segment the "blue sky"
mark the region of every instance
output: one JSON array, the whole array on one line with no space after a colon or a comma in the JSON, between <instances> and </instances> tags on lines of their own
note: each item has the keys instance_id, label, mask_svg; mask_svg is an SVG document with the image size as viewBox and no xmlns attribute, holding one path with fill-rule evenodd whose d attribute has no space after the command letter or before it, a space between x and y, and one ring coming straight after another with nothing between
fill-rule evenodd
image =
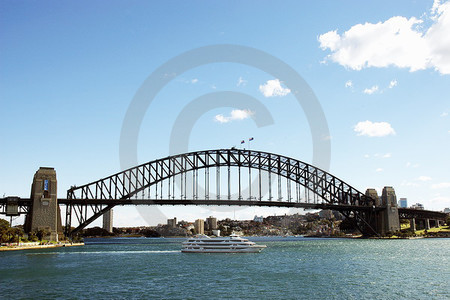
<instances>
[{"instance_id":1,"label":"blue sky","mask_svg":"<svg viewBox=\"0 0 450 300\"><path fill-rule=\"evenodd\" d=\"M323 109L330 130L331 155L330 172L363 191L369 187L394 186L398 198L407 197L409 204L422 203L429 209L441 210L450 206L450 115L450 4L430 1L322 1L318 2L286 1L275 3L271 1L76 1L62 3L57 1L0 1L0 99L1 103L0 194L28 197L33 174L41 166L55 166L58 177L58 195L63 198L70 185L82 185L121 170L119 151L120 134L126 112L133 98L148 76L167 61L187 51L210 45L225 44L245 46L263 51L283 61L300 74L314 92ZM222 91L234 91L249 95L260 101L272 115L275 124L259 128L253 123L254 111L220 106L204 113L195 123L189 141L189 150L224 148L239 145L239 140L254 137L251 148L281 154L312 163L313 150L310 128L303 110L282 78L275 78L264 70L243 64L222 62L199 66L176 76L155 97L143 119L138 140L138 162L145 162L169 155L170 135L175 121L184 107L201 95ZM251 208L235 211L213 212L206 208L162 208L163 214L191 220L212 215L245 219L287 211ZM121 226L146 224L134 208L116 208L114 225Z\"/></svg>"}]
</instances>

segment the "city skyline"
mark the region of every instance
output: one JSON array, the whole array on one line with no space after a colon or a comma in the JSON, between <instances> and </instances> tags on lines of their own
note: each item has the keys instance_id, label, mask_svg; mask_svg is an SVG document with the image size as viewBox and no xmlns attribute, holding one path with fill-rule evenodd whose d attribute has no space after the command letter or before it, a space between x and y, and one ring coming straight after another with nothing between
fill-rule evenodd
<instances>
[{"instance_id":1,"label":"city skyline","mask_svg":"<svg viewBox=\"0 0 450 300\"><path fill-rule=\"evenodd\" d=\"M398 199L407 198L409 204L422 203L426 209L441 210L450 206L450 159L447 152L450 147L450 1L383 1L375 3L345 2L302 3L287 1L276 7L270 2L143 2L123 3L114 1L109 3L91 2L87 11L83 3L1 3L0 34L0 86L2 135L0 193L28 198L33 175L40 166L50 166L56 169L58 180L58 196L64 199L70 186L85 184L118 172L124 168L120 155L121 134L128 109L148 77L166 63L186 52L213 45L237 45L261 51L287 64L301 76L314 93L326 119L329 135L320 137L331 145L329 171L363 192L368 188L376 188L380 196L383 186L393 186ZM262 115L250 107L214 106L204 111L197 107L198 118L194 119L187 146L189 151L247 146L251 137L251 149L276 153L312 163L314 154L310 124L303 108L297 101L288 79L275 77L266 70L236 62L215 62L197 65L179 74L165 74L172 80L161 89L145 112L137 137L137 161L142 163L171 155L170 142L179 116L203 95L227 91L248 95L259 102L271 115L273 122L259 128L254 121ZM171 208L163 207L160 215L185 219L204 219L210 215L220 218L252 219L256 215L283 214L291 210L260 208L211 210L207 207ZM156 225L146 223L134 207L115 207L114 226Z\"/></svg>"}]
</instances>

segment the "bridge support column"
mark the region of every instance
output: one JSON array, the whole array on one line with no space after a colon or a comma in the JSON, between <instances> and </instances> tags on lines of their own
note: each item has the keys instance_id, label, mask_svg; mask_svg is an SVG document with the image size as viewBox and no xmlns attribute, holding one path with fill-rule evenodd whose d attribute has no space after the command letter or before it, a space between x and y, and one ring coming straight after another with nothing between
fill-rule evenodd
<instances>
[{"instance_id":1,"label":"bridge support column","mask_svg":"<svg viewBox=\"0 0 450 300\"><path fill-rule=\"evenodd\" d=\"M377 233L381 233L381 225L382 227L381 214L384 213L379 211L377 212L376 212L374 217L371 221L371 225ZM376 189L375 189L370 188L366 190L365 195L370 198L374 199L374 206L379 208L382 204L380 199L377 193Z\"/></svg>"},{"instance_id":2,"label":"bridge support column","mask_svg":"<svg viewBox=\"0 0 450 300\"><path fill-rule=\"evenodd\" d=\"M43 239L54 241L58 241L58 235L62 235L62 229L60 211L57 200L57 183L55 170L52 168L41 167L34 175L31 191L32 206L30 211L26 217L25 226L26 232L36 232L40 231L44 234Z\"/></svg>"},{"instance_id":3,"label":"bridge support column","mask_svg":"<svg viewBox=\"0 0 450 300\"><path fill-rule=\"evenodd\" d=\"M430 229L430 220L429 219L425 219L425 229L428 230Z\"/></svg>"},{"instance_id":4,"label":"bridge support column","mask_svg":"<svg viewBox=\"0 0 450 300\"><path fill-rule=\"evenodd\" d=\"M416 230L416 225L415 218L411 218L413 219L410 219L410 230L413 232L417 231Z\"/></svg>"},{"instance_id":5,"label":"bridge support column","mask_svg":"<svg viewBox=\"0 0 450 300\"><path fill-rule=\"evenodd\" d=\"M382 213L381 218L381 234L384 235L388 232L393 232L398 231L401 229L395 191L392 187L384 187L382 193L382 202L385 209Z\"/></svg>"},{"instance_id":6,"label":"bridge support column","mask_svg":"<svg viewBox=\"0 0 450 300\"><path fill-rule=\"evenodd\" d=\"M113 232L113 209L111 209L103 214L103 229L104 229L111 233Z\"/></svg>"}]
</instances>

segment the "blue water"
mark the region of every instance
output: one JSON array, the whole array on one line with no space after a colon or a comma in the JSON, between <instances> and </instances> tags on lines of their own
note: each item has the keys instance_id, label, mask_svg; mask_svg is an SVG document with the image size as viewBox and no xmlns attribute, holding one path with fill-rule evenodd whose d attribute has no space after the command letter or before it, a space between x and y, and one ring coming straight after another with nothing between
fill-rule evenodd
<instances>
[{"instance_id":1,"label":"blue water","mask_svg":"<svg viewBox=\"0 0 450 300\"><path fill-rule=\"evenodd\" d=\"M254 254L189 254L180 252L182 239L113 238L109 239L87 239L87 246L6 252L0 252L0 298L8 299L55 298L74 299L87 298L110 299L184 299L241 298L326 299L450 299L450 239L390 240L315 239L295 238L258 239L258 243L267 245L263 252Z\"/></svg>"}]
</instances>

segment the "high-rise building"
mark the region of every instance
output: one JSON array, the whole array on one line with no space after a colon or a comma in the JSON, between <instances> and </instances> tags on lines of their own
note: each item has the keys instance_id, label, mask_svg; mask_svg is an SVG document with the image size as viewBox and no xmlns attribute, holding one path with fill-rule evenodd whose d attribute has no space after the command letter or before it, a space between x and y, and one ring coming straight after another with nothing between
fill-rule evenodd
<instances>
[{"instance_id":1,"label":"high-rise building","mask_svg":"<svg viewBox=\"0 0 450 300\"><path fill-rule=\"evenodd\" d=\"M218 229L217 228L217 219L211 216L206 219L206 229L210 231Z\"/></svg>"},{"instance_id":2,"label":"high-rise building","mask_svg":"<svg viewBox=\"0 0 450 300\"><path fill-rule=\"evenodd\" d=\"M402 208L406 208L408 207L407 202L407 198L400 198L399 203L399 207Z\"/></svg>"},{"instance_id":3,"label":"high-rise building","mask_svg":"<svg viewBox=\"0 0 450 300\"><path fill-rule=\"evenodd\" d=\"M204 220L202 219L197 219L194 224L195 232L198 234L204 234Z\"/></svg>"}]
</instances>

